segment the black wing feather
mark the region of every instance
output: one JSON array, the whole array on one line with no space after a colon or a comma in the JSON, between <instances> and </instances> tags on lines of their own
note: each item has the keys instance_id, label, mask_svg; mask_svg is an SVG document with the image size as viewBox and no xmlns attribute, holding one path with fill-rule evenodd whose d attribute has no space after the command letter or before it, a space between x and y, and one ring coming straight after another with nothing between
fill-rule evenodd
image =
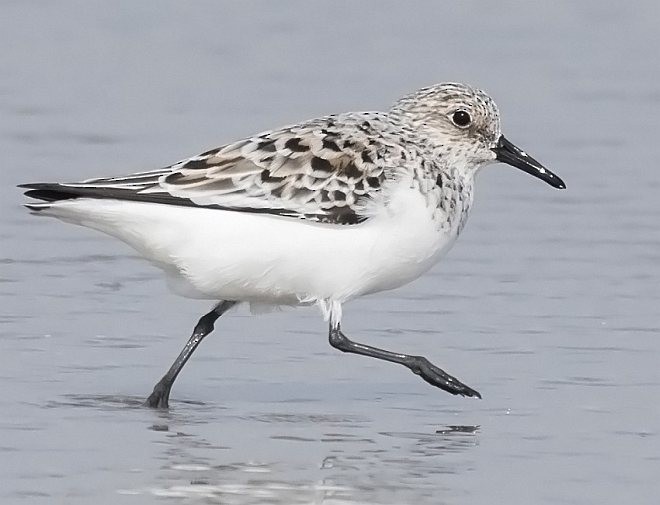
<instances>
[{"instance_id":1,"label":"black wing feather","mask_svg":"<svg viewBox=\"0 0 660 505\"><path fill-rule=\"evenodd\" d=\"M224 207L216 204L200 205L189 199L173 196L167 193L151 193L141 194L127 189L94 187L73 187L55 183L30 183L18 185L18 187L29 189L24 194L29 197L47 202L53 202L81 198L115 199L151 203L158 203L181 206L227 210L256 213L265 213L286 216L291 215L291 211L284 209L238 208Z\"/></svg>"}]
</instances>

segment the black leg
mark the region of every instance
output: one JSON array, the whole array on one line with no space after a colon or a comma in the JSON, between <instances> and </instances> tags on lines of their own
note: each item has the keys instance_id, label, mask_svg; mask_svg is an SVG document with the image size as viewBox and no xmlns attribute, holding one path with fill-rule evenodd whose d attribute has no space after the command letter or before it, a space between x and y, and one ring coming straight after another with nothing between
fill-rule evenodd
<instances>
[{"instance_id":1,"label":"black leg","mask_svg":"<svg viewBox=\"0 0 660 505\"><path fill-rule=\"evenodd\" d=\"M197 347L205 337L213 331L215 322L219 317L237 303L234 301L221 301L213 310L201 317L194 329L192 334L183 349L167 372L155 386L153 391L145 402L145 406L164 409L169 407L169 397L171 388L176 378L185 364Z\"/></svg>"},{"instance_id":2,"label":"black leg","mask_svg":"<svg viewBox=\"0 0 660 505\"><path fill-rule=\"evenodd\" d=\"M358 343L352 341L344 335L338 323L336 327L330 326L329 337L329 342L333 347L342 351L371 357L400 364L406 367L419 376L428 383L455 395L482 398L479 393L461 382L430 362L424 356L414 356L396 353Z\"/></svg>"}]
</instances>

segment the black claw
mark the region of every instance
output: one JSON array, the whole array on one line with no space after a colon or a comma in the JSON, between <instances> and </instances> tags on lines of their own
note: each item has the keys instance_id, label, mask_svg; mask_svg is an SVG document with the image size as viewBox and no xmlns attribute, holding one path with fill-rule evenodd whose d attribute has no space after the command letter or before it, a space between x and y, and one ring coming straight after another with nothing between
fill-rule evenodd
<instances>
[{"instance_id":1,"label":"black claw","mask_svg":"<svg viewBox=\"0 0 660 505\"><path fill-rule=\"evenodd\" d=\"M425 358L421 356L414 356L410 365L410 369L428 383L454 395L459 395L467 397L471 397L482 398L479 392L471 388L433 364Z\"/></svg>"},{"instance_id":2,"label":"black claw","mask_svg":"<svg viewBox=\"0 0 660 505\"><path fill-rule=\"evenodd\" d=\"M454 395L458 395L466 397L475 397L481 399L481 394L475 390L455 379L449 380L443 378L439 379L435 377L429 377L422 375L422 377L426 382L447 392Z\"/></svg>"},{"instance_id":3,"label":"black claw","mask_svg":"<svg viewBox=\"0 0 660 505\"><path fill-rule=\"evenodd\" d=\"M464 385L465 390L459 393L463 396L468 397L476 397L474 398L482 399L482 398L481 394L477 391L469 387Z\"/></svg>"},{"instance_id":4,"label":"black claw","mask_svg":"<svg viewBox=\"0 0 660 505\"><path fill-rule=\"evenodd\" d=\"M444 387L441 386L441 388L455 395L460 395L466 397L471 397L482 398L479 392L473 389L454 378L452 378L452 381L448 383L446 382Z\"/></svg>"}]
</instances>

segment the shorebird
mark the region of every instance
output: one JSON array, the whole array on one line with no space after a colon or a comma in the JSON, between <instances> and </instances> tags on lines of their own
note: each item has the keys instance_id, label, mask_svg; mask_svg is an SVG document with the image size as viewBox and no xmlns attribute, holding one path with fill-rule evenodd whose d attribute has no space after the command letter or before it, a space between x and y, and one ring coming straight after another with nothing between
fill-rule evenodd
<instances>
[{"instance_id":1,"label":"shorebird","mask_svg":"<svg viewBox=\"0 0 660 505\"><path fill-rule=\"evenodd\" d=\"M170 288L180 295L216 301L214 308L201 317L186 345L145 402L148 407L167 408L172 385L182 368L221 315L240 303L294 306L316 304L329 324L329 342L335 349L401 364L432 385L457 396L481 397L479 393L421 356L393 352L351 341L341 328L342 305L355 297L400 287L425 273L449 250L463 229L472 205L475 174L486 165L498 161L512 165L561 190L566 187L561 179L502 136L498 107L485 92L463 84L445 83L423 88L396 101L387 112L353 112L331 115L260 133L186 159L165 168L118 177L97 178L74 183L34 183L21 185L28 196L41 201L25 205L35 213L98 230L126 242L145 258L164 271Z\"/></svg>"}]
</instances>

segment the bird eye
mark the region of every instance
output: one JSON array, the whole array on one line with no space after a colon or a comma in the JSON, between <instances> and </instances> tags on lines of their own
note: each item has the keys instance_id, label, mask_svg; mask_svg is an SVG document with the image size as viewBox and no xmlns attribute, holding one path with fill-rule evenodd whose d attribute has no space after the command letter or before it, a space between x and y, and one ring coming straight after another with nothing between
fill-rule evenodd
<instances>
[{"instance_id":1,"label":"bird eye","mask_svg":"<svg viewBox=\"0 0 660 505\"><path fill-rule=\"evenodd\" d=\"M460 128L464 128L468 127L471 123L471 117L469 113L463 110L458 110L453 113L452 117L452 121L456 126Z\"/></svg>"}]
</instances>

